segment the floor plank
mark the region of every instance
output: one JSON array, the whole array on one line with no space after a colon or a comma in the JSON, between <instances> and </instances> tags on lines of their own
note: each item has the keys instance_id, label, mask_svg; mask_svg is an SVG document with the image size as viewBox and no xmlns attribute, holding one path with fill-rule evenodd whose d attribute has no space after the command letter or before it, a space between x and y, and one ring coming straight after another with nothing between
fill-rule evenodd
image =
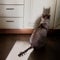
<instances>
[{"instance_id":1,"label":"floor plank","mask_svg":"<svg viewBox=\"0 0 60 60\"><path fill-rule=\"evenodd\" d=\"M31 52L31 53L28 58L28 60L59 60L60 58L60 38L53 37L55 38L48 37L47 40L47 45L45 50L43 51L37 52L35 51ZM11 35L13 34L9 35L8 34L6 35L2 35L4 34L0 35L0 60L5 60L13 48L14 44L15 46L16 41L22 41L20 40L25 41L29 41L30 35ZM17 52L19 52L18 50ZM14 48L14 50L15 50L15 49Z\"/></svg>"}]
</instances>

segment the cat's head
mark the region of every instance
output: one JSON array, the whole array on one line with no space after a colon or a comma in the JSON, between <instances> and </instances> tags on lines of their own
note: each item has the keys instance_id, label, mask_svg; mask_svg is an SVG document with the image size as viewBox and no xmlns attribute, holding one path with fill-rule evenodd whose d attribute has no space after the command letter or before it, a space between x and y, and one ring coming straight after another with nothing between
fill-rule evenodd
<instances>
[{"instance_id":1,"label":"cat's head","mask_svg":"<svg viewBox=\"0 0 60 60\"><path fill-rule=\"evenodd\" d=\"M50 8L43 8L43 12L42 15L44 19L45 17L49 19L50 17Z\"/></svg>"},{"instance_id":2,"label":"cat's head","mask_svg":"<svg viewBox=\"0 0 60 60\"><path fill-rule=\"evenodd\" d=\"M49 15L50 13L50 8L43 8L43 14L45 15Z\"/></svg>"}]
</instances>

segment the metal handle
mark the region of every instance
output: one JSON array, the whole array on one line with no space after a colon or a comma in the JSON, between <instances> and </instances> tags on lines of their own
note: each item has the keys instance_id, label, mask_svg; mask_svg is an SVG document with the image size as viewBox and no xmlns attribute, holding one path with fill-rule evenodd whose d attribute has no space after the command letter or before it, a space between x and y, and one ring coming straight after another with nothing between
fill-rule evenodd
<instances>
[{"instance_id":1,"label":"metal handle","mask_svg":"<svg viewBox=\"0 0 60 60\"><path fill-rule=\"evenodd\" d=\"M14 10L14 8L6 8L6 10Z\"/></svg>"},{"instance_id":2,"label":"metal handle","mask_svg":"<svg viewBox=\"0 0 60 60\"><path fill-rule=\"evenodd\" d=\"M13 21L5 21L8 22L15 22Z\"/></svg>"}]
</instances>

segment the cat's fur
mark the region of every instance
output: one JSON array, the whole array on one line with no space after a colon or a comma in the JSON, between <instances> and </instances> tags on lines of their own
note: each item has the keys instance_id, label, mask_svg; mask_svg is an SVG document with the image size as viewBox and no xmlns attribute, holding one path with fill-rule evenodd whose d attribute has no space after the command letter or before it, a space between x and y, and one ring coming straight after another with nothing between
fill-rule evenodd
<instances>
[{"instance_id":1,"label":"cat's fur","mask_svg":"<svg viewBox=\"0 0 60 60\"><path fill-rule=\"evenodd\" d=\"M46 10L44 7L43 11L42 16L37 19L34 26L34 30L30 38L30 42L31 46L27 49L19 54L17 55L19 56L23 55L23 54L29 50L29 49L34 48L35 51L35 49L38 50L43 48L41 47L45 47L46 43L45 41L46 41L45 37L46 38L49 25L50 15L50 8L46 8Z\"/></svg>"},{"instance_id":2,"label":"cat's fur","mask_svg":"<svg viewBox=\"0 0 60 60\"><path fill-rule=\"evenodd\" d=\"M35 22L34 27L34 29L37 29L39 27L43 17L44 20L45 15L49 20L50 18L50 8L45 8L47 9L43 8L43 12L41 16L39 17L38 18ZM47 15L48 15L48 16L47 17Z\"/></svg>"}]
</instances>

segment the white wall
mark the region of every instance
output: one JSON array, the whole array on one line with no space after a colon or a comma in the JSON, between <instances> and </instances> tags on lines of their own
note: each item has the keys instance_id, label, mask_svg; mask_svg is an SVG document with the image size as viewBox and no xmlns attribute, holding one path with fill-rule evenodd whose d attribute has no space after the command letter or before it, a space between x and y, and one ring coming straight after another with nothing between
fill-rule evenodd
<instances>
[{"instance_id":1,"label":"white wall","mask_svg":"<svg viewBox=\"0 0 60 60\"><path fill-rule=\"evenodd\" d=\"M60 29L60 0L57 0L56 12L54 25L54 29Z\"/></svg>"},{"instance_id":2,"label":"white wall","mask_svg":"<svg viewBox=\"0 0 60 60\"><path fill-rule=\"evenodd\" d=\"M53 24L55 12L56 0L28 0L30 1L26 0L24 1L27 1L28 3L27 5L26 2L25 2L26 6L25 4L25 8L27 6L27 10L24 12L27 13L27 16L26 14L25 19L26 17L28 18L24 20L24 24L25 22L24 27L27 28L33 28L34 23L36 19L40 16L41 16L44 6L46 9L47 7L51 7L51 15L50 28L53 28ZM30 5L29 6L29 4L30 4ZM29 7L30 7L30 8L29 9ZM28 10L30 11L27 11ZM29 16L28 14L29 13Z\"/></svg>"}]
</instances>

